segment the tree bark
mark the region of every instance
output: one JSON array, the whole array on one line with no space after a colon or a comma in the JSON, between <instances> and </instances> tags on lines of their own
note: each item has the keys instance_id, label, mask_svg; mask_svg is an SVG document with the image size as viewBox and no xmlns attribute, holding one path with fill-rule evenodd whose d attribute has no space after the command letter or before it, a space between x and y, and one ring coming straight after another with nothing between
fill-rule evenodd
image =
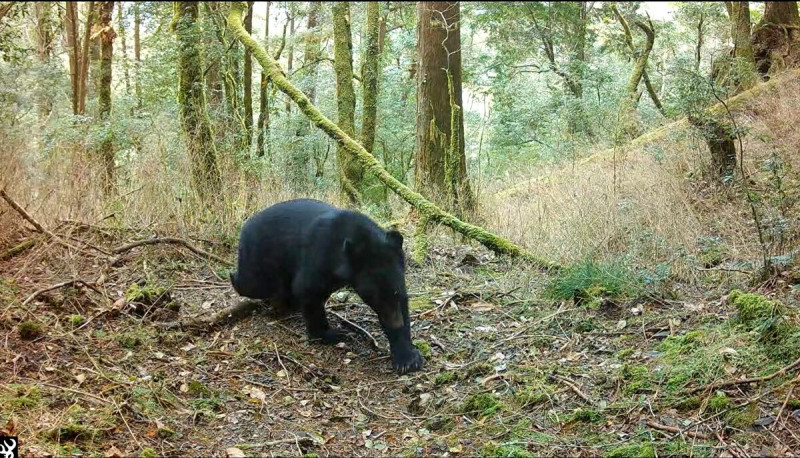
<instances>
[{"instance_id":1,"label":"tree bark","mask_svg":"<svg viewBox=\"0 0 800 458\"><path fill-rule=\"evenodd\" d=\"M278 63L267 54L263 47L245 32L242 22L243 5L235 2L230 11L228 17L228 25L243 44L251 49L255 57L269 75L272 82L283 92L293 100L307 117L330 137L356 157L363 167L410 204L430 222L442 224L467 237L474 239L496 253L525 259L544 269L560 269L559 265L548 260L540 258L520 247L479 227L464 222L444 211L421 195L411 190L396 179L383 168L378 161L350 136L326 117L309 101L307 97L286 78Z\"/></svg>"},{"instance_id":2,"label":"tree bark","mask_svg":"<svg viewBox=\"0 0 800 458\"><path fill-rule=\"evenodd\" d=\"M739 1L735 2L727 1L725 3L728 11L731 23L731 36L733 40L734 48L733 53L734 57L742 58L751 63L754 63L754 50L750 39L751 29L750 13L748 1Z\"/></svg>"},{"instance_id":3,"label":"tree bark","mask_svg":"<svg viewBox=\"0 0 800 458\"><path fill-rule=\"evenodd\" d=\"M379 21L380 17L379 2L367 2L367 18L366 49L362 71L363 87L362 144L368 152L373 153L377 120L377 105L380 57L379 38L380 26Z\"/></svg>"},{"instance_id":4,"label":"tree bark","mask_svg":"<svg viewBox=\"0 0 800 458\"><path fill-rule=\"evenodd\" d=\"M704 16L702 10L700 16L698 23L697 30L697 40L695 52L695 71L699 72L701 61L701 54L703 43L704 36L703 35Z\"/></svg>"},{"instance_id":5,"label":"tree bark","mask_svg":"<svg viewBox=\"0 0 800 458\"><path fill-rule=\"evenodd\" d=\"M460 15L458 2L417 2L418 26L418 45L419 67L417 74L417 128L416 189L440 204L459 214L463 211L471 211L473 202L469 182L467 177L463 138L464 139L461 82L461 48L459 24Z\"/></svg>"},{"instance_id":6,"label":"tree bark","mask_svg":"<svg viewBox=\"0 0 800 458\"><path fill-rule=\"evenodd\" d=\"M316 90L318 70L317 65L320 54L321 36L318 27L318 18L322 4L319 2L309 2L309 8L307 26L307 34L305 42L304 60L303 66L308 73L306 88L304 91L313 104L316 102Z\"/></svg>"},{"instance_id":7,"label":"tree bark","mask_svg":"<svg viewBox=\"0 0 800 458\"><path fill-rule=\"evenodd\" d=\"M99 34L97 38L100 42L101 52L99 73L98 104L99 119L107 126L101 146L101 154L104 165L104 190L107 197L114 193L115 186L115 158L112 129L110 127L110 119L112 107L111 89L112 75L113 41L116 36L112 23L113 1L99 2Z\"/></svg>"},{"instance_id":8,"label":"tree bark","mask_svg":"<svg viewBox=\"0 0 800 458\"><path fill-rule=\"evenodd\" d=\"M755 63L760 74L765 76L770 77L788 68L800 66L800 17L797 2L767 1L765 5L765 11L761 20L755 28L752 38Z\"/></svg>"},{"instance_id":9,"label":"tree bark","mask_svg":"<svg viewBox=\"0 0 800 458\"><path fill-rule=\"evenodd\" d=\"M120 40L122 55L123 78L126 95L130 95L130 77L129 64L127 52L126 33L124 25L124 2L118 2L118 33Z\"/></svg>"},{"instance_id":10,"label":"tree bark","mask_svg":"<svg viewBox=\"0 0 800 458\"><path fill-rule=\"evenodd\" d=\"M258 157L263 157L266 152L266 146L265 141L268 137L269 121L269 107L268 90L269 82L266 73L262 70L260 73L260 88L259 111L259 117L257 123L258 136L257 137L257 148L256 153ZM265 42L265 48L268 48L269 34L270 10L271 3L269 0L266 4Z\"/></svg>"},{"instance_id":11,"label":"tree bark","mask_svg":"<svg viewBox=\"0 0 800 458\"><path fill-rule=\"evenodd\" d=\"M81 69L80 64L81 60L80 55L81 55L80 40L78 36L77 2L71 1L66 2L65 21L65 25L67 41L67 48L69 60L69 69L72 92L71 100L73 115L79 114L80 84L80 79Z\"/></svg>"},{"instance_id":12,"label":"tree bark","mask_svg":"<svg viewBox=\"0 0 800 458\"><path fill-rule=\"evenodd\" d=\"M336 75L337 112L338 126L350 137L354 136L354 121L356 100L353 84L352 46L351 35L349 2L335 2L332 8L334 31L334 68ZM359 186L363 178L363 169L352 153L341 145L337 150L337 164L339 169L342 191L351 205L361 205L361 192Z\"/></svg>"},{"instance_id":13,"label":"tree bark","mask_svg":"<svg viewBox=\"0 0 800 458\"><path fill-rule=\"evenodd\" d=\"M140 9L139 2L133 2L134 14L134 50L135 72L135 85L136 105L137 109L141 109L143 104L140 77L141 53L140 30L141 24Z\"/></svg>"},{"instance_id":14,"label":"tree bark","mask_svg":"<svg viewBox=\"0 0 800 458\"><path fill-rule=\"evenodd\" d=\"M639 84L642 79L646 69L648 59L653 47L654 39L654 31L652 23L648 20L649 25L637 20L635 23L646 35L646 39L643 47L638 54L621 103L621 114L620 119L622 131L628 138L635 138L641 134L641 128L637 118L636 107L640 94L636 92Z\"/></svg>"},{"instance_id":15,"label":"tree bark","mask_svg":"<svg viewBox=\"0 0 800 458\"><path fill-rule=\"evenodd\" d=\"M95 14L94 1L88 1L86 9L86 20L82 45L80 68L79 86L78 114L84 115L87 96L87 87L89 63L90 58L89 53L91 37Z\"/></svg>"},{"instance_id":16,"label":"tree bark","mask_svg":"<svg viewBox=\"0 0 800 458\"><path fill-rule=\"evenodd\" d=\"M294 13L290 11L288 19L289 27L289 34L287 54L287 70L288 74L292 74L293 69L294 53L294 40L293 40L295 32L295 20ZM287 115L291 115L291 105L290 100L287 99L285 103L285 107Z\"/></svg>"},{"instance_id":17,"label":"tree bark","mask_svg":"<svg viewBox=\"0 0 800 458\"><path fill-rule=\"evenodd\" d=\"M53 27L51 14L52 6L52 2L35 2L34 7L36 19L37 54L40 62L43 66L49 64L52 55L53 41ZM38 118L41 126L50 114L52 107L52 102L47 94L45 93L40 96L38 103Z\"/></svg>"},{"instance_id":18,"label":"tree bark","mask_svg":"<svg viewBox=\"0 0 800 458\"><path fill-rule=\"evenodd\" d=\"M646 62L640 77L640 78L644 80L647 92L653 103L662 115L666 116L666 113L660 100L653 86L646 69ZM633 43L632 33L626 19L624 17L619 11L615 4L612 3L611 8L617 19L623 27L625 41L632 54L636 55L636 50ZM651 31L653 30L651 25ZM648 35L648 40L650 39ZM652 44L650 46L652 49Z\"/></svg>"},{"instance_id":19,"label":"tree bark","mask_svg":"<svg viewBox=\"0 0 800 458\"><path fill-rule=\"evenodd\" d=\"M182 126L187 138L187 145L192 165L193 180L198 193L204 201L208 201L218 193L221 187L221 180L216 161L216 153L209 120L207 115L203 90L203 67L199 50L200 46L197 32L198 2L177 2L178 18L175 29L178 42L179 87L178 96Z\"/></svg>"},{"instance_id":20,"label":"tree bark","mask_svg":"<svg viewBox=\"0 0 800 458\"><path fill-rule=\"evenodd\" d=\"M253 127L253 114L252 91L252 59L250 49L245 49L244 56L244 84L243 82L244 95L243 99L244 107L245 141L246 150L249 155L250 146L252 141ZM245 19L245 28L249 35L252 33L252 26L254 11L253 9L254 1L248 1L248 13Z\"/></svg>"},{"instance_id":21,"label":"tree bark","mask_svg":"<svg viewBox=\"0 0 800 458\"><path fill-rule=\"evenodd\" d=\"M709 116L697 117L691 115L688 119L689 123L700 131L708 146L711 156L711 160L712 172L717 180L724 183L730 182L735 173L737 163L736 158L735 136L732 132L732 127L716 120Z\"/></svg>"}]
</instances>

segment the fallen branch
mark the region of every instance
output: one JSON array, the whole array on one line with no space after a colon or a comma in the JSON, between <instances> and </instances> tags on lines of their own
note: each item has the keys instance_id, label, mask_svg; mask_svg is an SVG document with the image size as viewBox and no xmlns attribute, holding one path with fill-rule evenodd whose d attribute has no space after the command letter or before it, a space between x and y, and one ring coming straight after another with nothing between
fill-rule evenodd
<instances>
[{"instance_id":1,"label":"fallen branch","mask_svg":"<svg viewBox=\"0 0 800 458\"><path fill-rule=\"evenodd\" d=\"M243 26L242 18L247 3L233 1L227 19L228 26L243 45L250 50L274 85L293 100L299 108L313 123L341 146L353 154L366 171L376 177L385 185L432 222L440 223L465 236L477 241L496 253L524 259L546 269L559 269L559 265L553 262L539 257L506 239L489 232L477 226L464 222L443 210L420 194L410 189L395 178L360 144L348 135L338 126L320 112L311 102L308 97L288 80L277 62L269 55L261 44L252 38Z\"/></svg>"},{"instance_id":2,"label":"fallen branch","mask_svg":"<svg viewBox=\"0 0 800 458\"><path fill-rule=\"evenodd\" d=\"M67 248L75 249L82 252L83 250L68 243L45 228L31 216L17 203L6 193L4 189L0 189L0 196L16 211L38 231L46 235Z\"/></svg>"},{"instance_id":3,"label":"fallen branch","mask_svg":"<svg viewBox=\"0 0 800 458\"><path fill-rule=\"evenodd\" d=\"M768 381L785 374L789 371L798 367L800 367L800 357L792 363L780 369L773 373L766 376L749 378L733 381L723 382L704 387L698 387L690 392L693 393L706 390L710 391L725 387L753 383L758 383Z\"/></svg>"},{"instance_id":4,"label":"fallen branch","mask_svg":"<svg viewBox=\"0 0 800 458\"><path fill-rule=\"evenodd\" d=\"M13 247L8 249L2 253L0 253L0 261L6 260L19 254L35 246L39 241L35 238L31 238Z\"/></svg>"},{"instance_id":5,"label":"fallen branch","mask_svg":"<svg viewBox=\"0 0 800 458\"><path fill-rule=\"evenodd\" d=\"M200 332L207 332L218 326L232 323L242 319L263 305L260 301L244 298L234 305L221 310L208 316L186 320L182 320L164 323L155 323L157 327L167 330L176 329L188 329Z\"/></svg>"},{"instance_id":6,"label":"fallen branch","mask_svg":"<svg viewBox=\"0 0 800 458\"><path fill-rule=\"evenodd\" d=\"M137 241L118 247L112 250L113 254L118 255L140 246L160 244L174 244L183 246L199 256L207 258L228 266L232 266L233 263L218 256L196 247L185 240L179 238L167 237L163 237Z\"/></svg>"},{"instance_id":7,"label":"fallen branch","mask_svg":"<svg viewBox=\"0 0 800 458\"><path fill-rule=\"evenodd\" d=\"M577 395L582 399L589 404L594 404L592 400L585 394L573 383L570 380L560 376L552 374L550 378L561 382L567 386Z\"/></svg>"},{"instance_id":8,"label":"fallen branch","mask_svg":"<svg viewBox=\"0 0 800 458\"><path fill-rule=\"evenodd\" d=\"M770 429L774 431L777 427L780 422L782 413L786 408L790 399L791 399L794 388L796 383L800 381L800 375L794 379L793 384L790 384L789 388L786 395L783 403L775 418L776 418L775 422Z\"/></svg>"},{"instance_id":9,"label":"fallen branch","mask_svg":"<svg viewBox=\"0 0 800 458\"><path fill-rule=\"evenodd\" d=\"M375 350L380 350L381 348L378 343L374 336L365 329L354 323L348 320L338 313L329 309L330 313L337 317L347 326L354 330L363 334L370 339L370 343Z\"/></svg>"},{"instance_id":10,"label":"fallen branch","mask_svg":"<svg viewBox=\"0 0 800 458\"><path fill-rule=\"evenodd\" d=\"M646 423L647 426L655 429L677 434L685 434L691 437L703 440L708 440L709 436L705 433L689 431L683 431L679 428L665 425L658 423L652 420L648 420Z\"/></svg>"},{"instance_id":11,"label":"fallen branch","mask_svg":"<svg viewBox=\"0 0 800 458\"><path fill-rule=\"evenodd\" d=\"M85 281L78 279L71 280L55 284L42 289L36 291L30 295L20 304L24 307L25 306L41 294L64 287L71 286L77 284L81 284L87 287L95 289Z\"/></svg>"}]
</instances>

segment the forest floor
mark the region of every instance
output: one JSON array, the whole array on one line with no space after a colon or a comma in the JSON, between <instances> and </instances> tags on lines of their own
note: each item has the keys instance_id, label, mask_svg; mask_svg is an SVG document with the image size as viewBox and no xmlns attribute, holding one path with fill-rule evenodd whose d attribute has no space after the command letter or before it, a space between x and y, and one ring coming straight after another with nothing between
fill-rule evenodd
<instances>
[{"instance_id":1,"label":"forest floor","mask_svg":"<svg viewBox=\"0 0 800 458\"><path fill-rule=\"evenodd\" d=\"M201 332L163 328L163 322L209 314L239 301L225 279L225 269L178 246L158 244L128 250L108 259L114 247L152 237L152 233L66 223L53 230L72 249L36 233L20 231L16 241L38 240L25 251L0 262L0 357L4 370L0 393L0 429L20 436L22 455L185 456L297 455L342 456L670 456L727 456L788 455L800 450L800 389L795 390L799 370L786 355L770 351L769 343L733 324L738 308L730 298L709 299L686 287L677 301L651 295L620 301L603 298L591 305L542 298L549 277L528 266L499 259L479 249L435 244L429 265L409 267L407 281L411 297L412 335L426 356L425 370L400 377L392 372L385 339L373 312L353 295L335 293L327 307L365 330L377 340L377 350L366 333L350 331L348 342L332 347L307 342L301 315L280 314L267 307L235 323ZM792 299L791 280L761 285ZM229 256L233 249L194 240L209 250ZM753 383L719 384L774 373L774 377ZM25 302L36 291L74 279L79 281L39 294ZM333 325L343 321L331 314Z\"/></svg>"}]
</instances>

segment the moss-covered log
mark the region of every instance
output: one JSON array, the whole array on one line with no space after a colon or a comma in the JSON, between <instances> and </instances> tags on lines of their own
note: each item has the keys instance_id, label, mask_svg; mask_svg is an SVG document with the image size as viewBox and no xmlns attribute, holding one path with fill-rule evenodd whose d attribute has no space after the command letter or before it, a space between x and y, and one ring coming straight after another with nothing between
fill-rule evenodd
<instances>
[{"instance_id":1,"label":"moss-covered log","mask_svg":"<svg viewBox=\"0 0 800 458\"><path fill-rule=\"evenodd\" d=\"M308 98L285 77L277 62L268 55L264 48L245 31L242 23L243 3L234 3L228 16L228 24L238 39L247 47L251 49L255 58L270 76L270 80L296 103L302 112L318 127L354 155L366 171L374 175L389 188L405 200L430 221L442 224L482 244L496 253L526 259L544 268L554 269L559 267L556 263L536 256L513 243L481 228L457 219L400 182L385 170L379 162L351 137L345 134L342 129L326 117L310 102Z\"/></svg>"}]
</instances>

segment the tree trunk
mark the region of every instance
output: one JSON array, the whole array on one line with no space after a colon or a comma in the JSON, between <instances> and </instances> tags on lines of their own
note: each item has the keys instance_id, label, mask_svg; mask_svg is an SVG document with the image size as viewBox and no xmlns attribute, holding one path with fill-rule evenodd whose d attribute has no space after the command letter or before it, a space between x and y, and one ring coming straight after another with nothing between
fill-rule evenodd
<instances>
[{"instance_id":1,"label":"tree trunk","mask_svg":"<svg viewBox=\"0 0 800 458\"><path fill-rule=\"evenodd\" d=\"M444 211L421 195L413 191L389 174L371 154L326 117L309 101L307 97L286 78L277 62L254 40L244 30L242 23L243 6L237 3L232 6L228 18L228 25L244 45L252 50L255 57L269 75L270 79L277 87L294 101L305 115L330 137L347 150L370 172L412 206L429 222L442 224L467 237L474 239L496 253L525 259L544 269L561 269L558 264L538 257L507 240L476 226L464 222Z\"/></svg>"},{"instance_id":2,"label":"tree trunk","mask_svg":"<svg viewBox=\"0 0 800 458\"><path fill-rule=\"evenodd\" d=\"M49 64L52 55L53 39L53 27L51 15L52 6L52 2L35 2L34 8L36 19L36 25L37 51L39 62L43 65ZM52 107L52 102L47 94L43 93L40 97L38 103L38 119L41 126L44 123L51 111Z\"/></svg>"},{"instance_id":3,"label":"tree trunk","mask_svg":"<svg viewBox=\"0 0 800 458\"><path fill-rule=\"evenodd\" d=\"M130 77L129 64L127 52L126 33L124 25L124 2L118 2L118 33L120 40L122 55L123 78L126 95L130 95Z\"/></svg>"},{"instance_id":4,"label":"tree trunk","mask_svg":"<svg viewBox=\"0 0 800 458\"><path fill-rule=\"evenodd\" d=\"M702 11L701 11L699 20L697 28L697 40L695 52L695 72L699 72L701 61L701 54L703 43L703 35L704 15Z\"/></svg>"},{"instance_id":5,"label":"tree trunk","mask_svg":"<svg viewBox=\"0 0 800 458\"><path fill-rule=\"evenodd\" d=\"M307 35L305 43L304 59L303 66L306 70L308 74L306 88L304 91L313 104L316 102L316 93L317 77L318 73L317 64L320 54L321 37L319 29L317 31L319 14L322 4L319 2L309 2L309 7L307 27Z\"/></svg>"},{"instance_id":6,"label":"tree trunk","mask_svg":"<svg viewBox=\"0 0 800 458\"><path fill-rule=\"evenodd\" d=\"M765 11L761 20L755 28L752 38L754 55L756 66L760 74L770 77L788 68L797 67L800 63L800 17L797 2L767 1L765 5Z\"/></svg>"},{"instance_id":7,"label":"tree trunk","mask_svg":"<svg viewBox=\"0 0 800 458\"><path fill-rule=\"evenodd\" d=\"M207 202L217 194L221 187L221 180L216 161L216 152L205 104L205 97L203 91L203 66L201 61L199 36L197 32L198 2L177 2L178 19L175 28L178 44L179 88L178 97L182 127L187 137L187 147L191 161L194 185L202 199Z\"/></svg>"},{"instance_id":8,"label":"tree trunk","mask_svg":"<svg viewBox=\"0 0 800 458\"><path fill-rule=\"evenodd\" d=\"M98 39L101 46L101 54L99 72L98 103L99 119L107 126L100 149L105 171L104 178L104 190L107 196L111 195L115 188L115 159L112 129L110 127L110 118L112 106L111 93L112 71L113 41L116 35L112 27L113 1L101 1L99 5L99 34Z\"/></svg>"},{"instance_id":9,"label":"tree trunk","mask_svg":"<svg viewBox=\"0 0 800 458\"><path fill-rule=\"evenodd\" d=\"M379 73L380 52L379 45L379 21L380 17L379 2L367 2L367 19L366 50L362 69L363 89L362 140L362 144L367 151L372 153L374 145L377 120L377 104Z\"/></svg>"},{"instance_id":10,"label":"tree trunk","mask_svg":"<svg viewBox=\"0 0 800 458\"><path fill-rule=\"evenodd\" d=\"M708 146L711 156L712 172L717 180L724 183L730 182L735 173L736 167L736 152L735 141L736 137L732 132L732 126L724 124L709 117L700 117L690 116L688 119L689 123L700 131Z\"/></svg>"},{"instance_id":11,"label":"tree trunk","mask_svg":"<svg viewBox=\"0 0 800 458\"><path fill-rule=\"evenodd\" d=\"M464 143L461 79L461 49L459 23L460 15L458 2L417 2L418 26L418 45L419 67L417 73L417 124L416 189L429 197L459 214L471 210L473 200L467 176Z\"/></svg>"},{"instance_id":12,"label":"tree trunk","mask_svg":"<svg viewBox=\"0 0 800 458\"><path fill-rule=\"evenodd\" d=\"M135 71L135 85L136 105L137 109L142 109L142 94L140 78L141 53L140 30L141 23L139 2L133 2L134 14L134 49Z\"/></svg>"},{"instance_id":13,"label":"tree trunk","mask_svg":"<svg viewBox=\"0 0 800 458\"><path fill-rule=\"evenodd\" d=\"M81 59L80 57L81 53L80 40L78 36L77 2L69 1L66 3L65 20L65 25L67 41L67 48L69 60L69 68L72 93L71 99L73 115L79 114L80 84L80 79L81 69L80 65Z\"/></svg>"},{"instance_id":14,"label":"tree trunk","mask_svg":"<svg viewBox=\"0 0 800 458\"><path fill-rule=\"evenodd\" d=\"M84 32L84 38L82 44L80 67L79 87L78 114L84 115L87 96L87 84L88 76L90 39L94 22L95 10L93 1L88 1L86 11L86 22Z\"/></svg>"},{"instance_id":15,"label":"tree trunk","mask_svg":"<svg viewBox=\"0 0 800 458\"><path fill-rule=\"evenodd\" d=\"M259 116L257 124L258 135L257 140L257 149L256 153L258 157L262 157L266 154L265 139L268 139L269 119L268 81L267 74L262 70L260 73L260 95ZM269 33L270 11L271 2L269 0L266 5L265 41L265 48L268 48Z\"/></svg>"},{"instance_id":16,"label":"tree trunk","mask_svg":"<svg viewBox=\"0 0 800 458\"><path fill-rule=\"evenodd\" d=\"M249 156L250 146L252 141L253 119L252 86L252 59L250 49L245 49L244 56L244 84L243 82L244 95L243 99L244 107L245 141L246 150ZM253 9L254 1L248 1L248 13L245 19L245 28L249 35L252 33L252 26L254 11Z\"/></svg>"},{"instance_id":17,"label":"tree trunk","mask_svg":"<svg viewBox=\"0 0 800 458\"><path fill-rule=\"evenodd\" d=\"M354 137L354 118L356 101L353 86L352 44L351 38L350 15L349 2L335 2L332 8L334 31L334 68L336 75L337 112L338 126L350 137ZM363 178L363 169L352 153L340 145L337 149L337 162L339 170L343 193L351 205L361 205L361 191L359 187Z\"/></svg>"},{"instance_id":18,"label":"tree trunk","mask_svg":"<svg viewBox=\"0 0 800 458\"><path fill-rule=\"evenodd\" d=\"M648 19L649 25L637 20L635 23L646 35L646 40L636 59L632 73L626 86L625 94L621 103L621 114L620 119L622 131L628 138L635 138L641 134L641 127L639 124L636 109L637 102L640 95L636 92L640 82L646 70L647 62L654 43L654 31L652 23ZM617 141L622 140L618 138Z\"/></svg>"},{"instance_id":19,"label":"tree trunk","mask_svg":"<svg viewBox=\"0 0 800 458\"><path fill-rule=\"evenodd\" d=\"M289 34L287 54L287 74L291 75L293 70L294 50L294 40L293 40L295 32L295 20L294 13L290 11L290 15L288 19L289 25ZM285 108L287 115L291 115L291 104L288 98L285 103Z\"/></svg>"},{"instance_id":20,"label":"tree trunk","mask_svg":"<svg viewBox=\"0 0 800 458\"><path fill-rule=\"evenodd\" d=\"M102 53L101 49L102 45L99 34L101 27L99 17L102 2L95 2L94 9L92 16L92 20L90 34L86 36L89 40L88 57L89 55L88 70L88 75L89 81L87 93L86 92L87 99L92 99L99 96L99 92L102 81L102 71L101 67ZM98 106L98 115L99 113L99 104Z\"/></svg>"}]
</instances>

